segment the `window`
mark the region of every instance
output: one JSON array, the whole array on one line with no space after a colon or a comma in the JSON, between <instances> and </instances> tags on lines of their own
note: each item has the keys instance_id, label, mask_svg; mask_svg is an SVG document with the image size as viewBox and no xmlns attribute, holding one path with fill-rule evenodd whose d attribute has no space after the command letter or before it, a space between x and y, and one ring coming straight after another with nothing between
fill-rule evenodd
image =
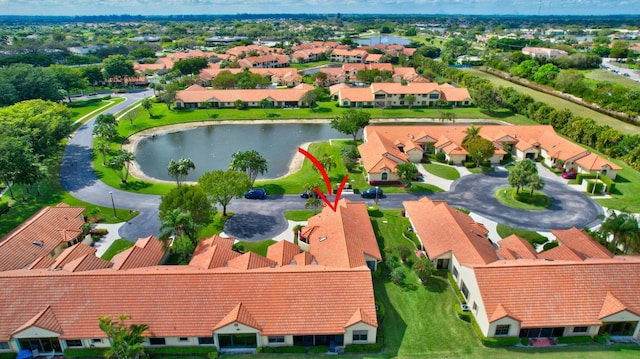
<instances>
[{"instance_id":1,"label":"window","mask_svg":"<svg viewBox=\"0 0 640 359\"><path fill-rule=\"evenodd\" d=\"M9 350L10 348L9 343L7 342L0 342L0 350Z\"/></svg>"},{"instance_id":2,"label":"window","mask_svg":"<svg viewBox=\"0 0 640 359\"><path fill-rule=\"evenodd\" d=\"M285 337L283 336L269 336L268 339L268 343L271 344L284 344L285 342Z\"/></svg>"},{"instance_id":3,"label":"window","mask_svg":"<svg viewBox=\"0 0 640 359\"><path fill-rule=\"evenodd\" d=\"M586 333L588 331L588 327L584 326L579 326L581 327L574 327L573 329L573 333Z\"/></svg>"},{"instance_id":4,"label":"window","mask_svg":"<svg viewBox=\"0 0 640 359\"><path fill-rule=\"evenodd\" d=\"M187 342L189 341L188 337L179 337L179 342Z\"/></svg>"},{"instance_id":5,"label":"window","mask_svg":"<svg viewBox=\"0 0 640 359\"><path fill-rule=\"evenodd\" d=\"M92 338L92 343L102 343L102 339L98 338L94 338L93 340Z\"/></svg>"},{"instance_id":6,"label":"window","mask_svg":"<svg viewBox=\"0 0 640 359\"><path fill-rule=\"evenodd\" d=\"M214 345L214 338L212 337L198 337L198 341L199 345Z\"/></svg>"},{"instance_id":7,"label":"window","mask_svg":"<svg viewBox=\"0 0 640 359\"><path fill-rule=\"evenodd\" d=\"M510 326L511 325L497 325L495 331L495 336L505 336L509 334Z\"/></svg>"},{"instance_id":8,"label":"window","mask_svg":"<svg viewBox=\"0 0 640 359\"><path fill-rule=\"evenodd\" d=\"M476 302L474 300L472 307L473 311L477 313L477 309L478 309Z\"/></svg>"},{"instance_id":9,"label":"window","mask_svg":"<svg viewBox=\"0 0 640 359\"><path fill-rule=\"evenodd\" d=\"M83 344L81 340L77 340L77 339L75 340L66 340L66 346L70 348L75 347L83 347Z\"/></svg>"},{"instance_id":10,"label":"window","mask_svg":"<svg viewBox=\"0 0 640 359\"><path fill-rule=\"evenodd\" d=\"M463 281L462 280L460 289L465 298L468 299L469 292L468 289Z\"/></svg>"},{"instance_id":11,"label":"window","mask_svg":"<svg viewBox=\"0 0 640 359\"><path fill-rule=\"evenodd\" d=\"M454 277L455 278L457 279L459 274L458 271L457 267L453 266L452 273Z\"/></svg>"},{"instance_id":12,"label":"window","mask_svg":"<svg viewBox=\"0 0 640 359\"><path fill-rule=\"evenodd\" d=\"M149 338L149 344L152 345L165 345L166 343L165 338L163 337L153 337Z\"/></svg>"},{"instance_id":13,"label":"window","mask_svg":"<svg viewBox=\"0 0 640 359\"><path fill-rule=\"evenodd\" d=\"M432 93L434 94L429 94L429 99L439 99L440 95L437 93Z\"/></svg>"},{"instance_id":14,"label":"window","mask_svg":"<svg viewBox=\"0 0 640 359\"><path fill-rule=\"evenodd\" d=\"M356 341L367 341L368 339L368 331L364 330L356 330L358 331L353 331L353 336L352 340L355 342Z\"/></svg>"}]
</instances>

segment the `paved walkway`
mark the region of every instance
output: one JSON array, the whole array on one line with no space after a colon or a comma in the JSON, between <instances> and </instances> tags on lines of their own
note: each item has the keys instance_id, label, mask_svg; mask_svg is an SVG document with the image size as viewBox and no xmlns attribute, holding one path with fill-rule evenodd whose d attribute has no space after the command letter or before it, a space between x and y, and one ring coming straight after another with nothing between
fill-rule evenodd
<instances>
[{"instance_id":1,"label":"paved walkway","mask_svg":"<svg viewBox=\"0 0 640 359\"><path fill-rule=\"evenodd\" d=\"M97 249L96 256L101 257L112 244L116 240L122 238L119 234L120 229L126 222L112 224L108 224L100 223L96 224L94 228L104 228L108 230L107 235L103 236L98 242L94 242L93 247Z\"/></svg>"}]
</instances>

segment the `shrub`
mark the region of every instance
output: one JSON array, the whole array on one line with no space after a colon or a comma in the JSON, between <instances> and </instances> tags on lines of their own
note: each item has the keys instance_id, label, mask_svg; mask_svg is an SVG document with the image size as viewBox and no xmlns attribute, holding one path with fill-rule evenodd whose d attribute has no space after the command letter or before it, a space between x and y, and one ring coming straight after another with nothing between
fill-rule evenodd
<instances>
[{"instance_id":1,"label":"shrub","mask_svg":"<svg viewBox=\"0 0 640 359\"><path fill-rule=\"evenodd\" d=\"M563 337L557 338L556 343L561 344L579 344L592 343L594 339L590 336L570 336L568 337Z\"/></svg>"},{"instance_id":2,"label":"shrub","mask_svg":"<svg viewBox=\"0 0 640 359\"><path fill-rule=\"evenodd\" d=\"M343 163L344 163L347 170L347 171L352 172L356 169L357 163L355 159L345 156L343 156L342 159Z\"/></svg>"},{"instance_id":3,"label":"shrub","mask_svg":"<svg viewBox=\"0 0 640 359\"><path fill-rule=\"evenodd\" d=\"M219 354L215 348L212 348L216 351L209 352L207 355L208 359L218 359L219 355Z\"/></svg>"},{"instance_id":4,"label":"shrub","mask_svg":"<svg viewBox=\"0 0 640 359\"><path fill-rule=\"evenodd\" d=\"M346 346L345 351L345 352L352 353L376 353L381 351L382 349L382 344L380 343L375 343L373 344L353 344Z\"/></svg>"},{"instance_id":5,"label":"shrub","mask_svg":"<svg viewBox=\"0 0 640 359\"><path fill-rule=\"evenodd\" d=\"M312 353L326 353L329 351L329 347L325 345L321 345L319 346L313 346L309 348L309 352Z\"/></svg>"},{"instance_id":6,"label":"shrub","mask_svg":"<svg viewBox=\"0 0 640 359\"><path fill-rule=\"evenodd\" d=\"M587 184L586 188L586 192L589 193L602 193L604 189L604 183L601 182L589 181ZM595 190L594 188L595 186Z\"/></svg>"},{"instance_id":7,"label":"shrub","mask_svg":"<svg viewBox=\"0 0 640 359\"><path fill-rule=\"evenodd\" d=\"M396 248L398 252L398 254L402 262L406 262L408 260L412 253L411 249L407 248L409 247L403 246L401 245Z\"/></svg>"},{"instance_id":8,"label":"shrub","mask_svg":"<svg viewBox=\"0 0 640 359\"><path fill-rule=\"evenodd\" d=\"M490 347L496 347L513 346L521 342L519 337L492 338L483 337L482 336L481 341L485 346Z\"/></svg>"},{"instance_id":9,"label":"shrub","mask_svg":"<svg viewBox=\"0 0 640 359\"><path fill-rule=\"evenodd\" d=\"M482 162L481 165L483 167L491 167L491 162L490 160L486 160Z\"/></svg>"},{"instance_id":10,"label":"shrub","mask_svg":"<svg viewBox=\"0 0 640 359\"><path fill-rule=\"evenodd\" d=\"M355 188L354 186L353 191L353 193L356 194L360 194L360 192L359 188Z\"/></svg>"},{"instance_id":11,"label":"shrub","mask_svg":"<svg viewBox=\"0 0 640 359\"><path fill-rule=\"evenodd\" d=\"M382 302L376 301L375 303L376 307L377 315L378 322L380 323L383 321L385 314L385 308Z\"/></svg>"},{"instance_id":12,"label":"shrub","mask_svg":"<svg viewBox=\"0 0 640 359\"><path fill-rule=\"evenodd\" d=\"M402 284L406 276L406 271L405 267L399 266L391 270L390 277L394 284L398 285Z\"/></svg>"},{"instance_id":13,"label":"shrub","mask_svg":"<svg viewBox=\"0 0 640 359\"><path fill-rule=\"evenodd\" d=\"M450 165L454 165L454 161L453 160L449 160L447 163Z\"/></svg>"},{"instance_id":14,"label":"shrub","mask_svg":"<svg viewBox=\"0 0 640 359\"><path fill-rule=\"evenodd\" d=\"M63 353L65 357L104 357L105 353L108 348L66 348ZM13 353L13 357L15 357L15 353Z\"/></svg>"},{"instance_id":15,"label":"shrub","mask_svg":"<svg viewBox=\"0 0 640 359\"><path fill-rule=\"evenodd\" d=\"M556 247L559 245L558 241L551 241L544 244L543 249L542 251L546 251Z\"/></svg>"},{"instance_id":16,"label":"shrub","mask_svg":"<svg viewBox=\"0 0 640 359\"><path fill-rule=\"evenodd\" d=\"M615 181L604 175L600 175L599 178L606 186L606 192L610 193L615 191L615 185L616 187Z\"/></svg>"},{"instance_id":17,"label":"shrub","mask_svg":"<svg viewBox=\"0 0 640 359\"><path fill-rule=\"evenodd\" d=\"M432 263L425 257L421 256L413 265L413 269L416 273L418 277L423 283L427 281L431 276L433 269Z\"/></svg>"},{"instance_id":18,"label":"shrub","mask_svg":"<svg viewBox=\"0 0 640 359\"><path fill-rule=\"evenodd\" d=\"M454 290L455 293L458 298L460 303L463 304L467 303L466 302L466 300L459 289L457 284L453 276L449 271L448 273L448 277L450 284Z\"/></svg>"},{"instance_id":19,"label":"shrub","mask_svg":"<svg viewBox=\"0 0 640 359\"><path fill-rule=\"evenodd\" d=\"M528 346L529 344L529 339L525 337L524 337L520 339L520 344L524 346Z\"/></svg>"},{"instance_id":20,"label":"shrub","mask_svg":"<svg viewBox=\"0 0 640 359\"><path fill-rule=\"evenodd\" d=\"M349 146L345 146L340 149L340 153L342 157L346 157L355 160L359 158L360 156L359 152L356 146L352 145L347 145Z\"/></svg>"},{"instance_id":21,"label":"shrub","mask_svg":"<svg viewBox=\"0 0 640 359\"><path fill-rule=\"evenodd\" d=\"M7 352L5 353L0 353L0 359L15 359L16 357L16 353L12 352Z\"/></svg>"},{"instance_id":22,"label":"shrub","mask_svg":"<svg viewBox=\"0 0 640 359\"><path fill-rule=\"evenodd\" d=\"M467 168L472 168L476 167L476 163L472 161L464 161L463 164L464 167Z\"/></svg>"},{"instance_id":23,"label":"shrub","mask_svg":"<svg viewBox=\"0 0 640 359\"><path fill-rule=\"evenodd\" d=\"M584 179L594 179L596 178L595 174L577 174L575 180L577 184L581 184Z\"/></svg>"},{"instance_id":24,"label":"shrub","mask_svg":"<svg viewBox=\"0 0 640 359\"><path fill-rule=\"evenodd\" d=\"M8 202L0 202L0 214L3 214L9 211L10 207Z\"/></svg>"},{"instance_id":25,"label":"shrub","mask_svg":"<svg viewBox=\"0 0 640 359\"><path fill-rule=\"evenodd\" d=\"M108 234L108 230L105 228L94 228L89 231L90 234L93 235L103 236L107 234Z\"/></svg>"},{"instance_id":26,"label":"shrub","mask_svg":"<svg viewBox=\"0 0 640 359\"><path fill-rule=\"evenodd\" d=\"M447 162L446 161L446 156L444 152L437 152L435 156L436 161L443 163Z\"/></svg>"},{"instance_id":27,"label":"shrub","mask_svg":"<svg viewBox=\"0 0 640 359\"><path fill-rule=\"evenodd\" d=\"M306 348L301 346L283 346L279 347L263 347L262 353L293 353L295 354L306 353Z\"/></svg>"}]
</instances>

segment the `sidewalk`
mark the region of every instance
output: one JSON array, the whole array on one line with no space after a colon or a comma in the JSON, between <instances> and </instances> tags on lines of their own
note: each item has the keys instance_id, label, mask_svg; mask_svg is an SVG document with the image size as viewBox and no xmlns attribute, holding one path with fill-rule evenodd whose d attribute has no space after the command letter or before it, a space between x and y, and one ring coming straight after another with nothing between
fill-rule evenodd
<instances>
[{"instance_id":1,"label":"sidewalk","mask_svg":"<svg viewBox=\"0 0 640 359\"><path fill-rule=\"evenodd\" d=\"M122 223L110 224L106 224L100 223L96 224L94 228L104 228L108 230L107 235L100 239L100 241L94 243L93 246L97 249L96 256L100 258L113 243L116 239L120 239L121 237L118 232L121 226L127 222L120 222Z\"/></svg>"},{"instance_id":2,"label":"sidewalk","mask_svg":"<svg viewBox=\"0 0 640 359\"><path fill-rule=\"evenodd\" d=\"M445 179L438 176L432 174L427 171L421 163L417 163L416 166L419 172L424 177L424 183L432 184L446 191L450 191L451 186L454 181ZM434 165L445 166L451 167L456 169L460 173L460 177L471 174L467 169L461 166L452 166L444 164L437 163L433 163Z\"/></svg>"}]
</instances>

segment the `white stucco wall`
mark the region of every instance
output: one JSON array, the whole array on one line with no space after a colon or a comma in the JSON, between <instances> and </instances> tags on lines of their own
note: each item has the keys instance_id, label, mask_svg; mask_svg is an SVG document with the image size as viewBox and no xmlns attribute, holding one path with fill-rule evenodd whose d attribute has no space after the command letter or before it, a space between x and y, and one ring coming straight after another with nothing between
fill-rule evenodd
<instances>
[{"instance_id":1,"label":"white stucco wall","mask_svg":"<svg viewBox=\"0 0 640 359\"><path fill-rule=\"evenodd\" d=\"M367 324L361 322L353 325L344 329L346 329L344 336L344 345L355 344L371 344L376 342L377 328L371 326ZM353 331L359 331L361 330L367 330L367 341L359 341L355 342L351 339L353 339Z\"/></svg>"}]
</instances>

